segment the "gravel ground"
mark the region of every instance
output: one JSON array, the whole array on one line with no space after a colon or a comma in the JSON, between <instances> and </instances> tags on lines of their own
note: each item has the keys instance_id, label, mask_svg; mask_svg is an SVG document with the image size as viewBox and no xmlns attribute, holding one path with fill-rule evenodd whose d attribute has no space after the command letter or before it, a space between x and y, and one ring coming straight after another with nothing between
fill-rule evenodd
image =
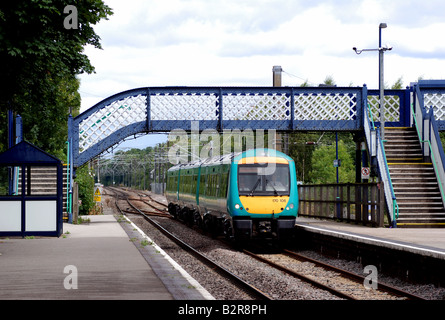
<instances>
[{"instance_id":1,"label":"gravel ground","mask_svg":"<svg viewBox=\"0 0 445 320\"><path fill-rule=\"evenodd\" d=\"M445 300L445 288L435 286L431 284L415 284L381 274L378 274L378 281L403 290L422 297L428 300ZM355 262L341 259L334 259L324 256L312 251L299 252L311 258L319 260L330 264L339 268L353 272L360 275L364 275L363 271L364 269L363 264Z\"/></svg>"},{"instance_id":2,"label":"gravel ground","mask_svg":"<svg viewBox=\"0 0 445 320\"><path fill-rule=\"evenodd\" d=\"M316 288L311 285L287 275L264 264L226 245L222 242L202 234L172 219L157 217L153 218L181 239L191 245L196 249L204 253L214 261L237 275L245 281L254 285L275 299L282 300L335 300L339 298L326 291ZM173 243L149 223L137 215L128 214L127 216L137 225L159 246L167 253L218 300L242 300L251 299L248 295L226 280ZM411 284L379 274L378 280L431 300L440 300L445 299L445 288L437 288L432 285L421 285ZM359 263L337 259L331 259L310 251L302 253L312 258L321 260L344 269L363 275L363 266Z\"/></svg>"},{"instance_id":3,"label":"gravel ground","mask_svg":"<svg viewBox=\"0 0 445 320\"><path fill-rule=\"evenodd\" d=\"M281 300L324 300L339 299L333 295L287 275L255 260L248 256L227 246L219 240L215 240L199 233L174 221L156 218L166 229L173 232L180 238L200 251L204 253L214 261L234 273L248 283L252 283L273 298ZM241 290L188 254L174 244L142 218L132 215L127 216L136 224L159 246L179 264L208 291L218 300L245 300L251 298Z\"/></svg>"}]
</instances>

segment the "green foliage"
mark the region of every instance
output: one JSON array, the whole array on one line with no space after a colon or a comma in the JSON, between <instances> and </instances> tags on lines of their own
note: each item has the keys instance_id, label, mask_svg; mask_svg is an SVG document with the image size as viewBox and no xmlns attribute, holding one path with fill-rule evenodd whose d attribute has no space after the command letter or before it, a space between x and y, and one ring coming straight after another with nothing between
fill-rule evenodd
<instances>
[{"instance_id":1,"label":"green foliage","mask_svg":"<svg viewBox=\"0 0 445 320\"><path fill-rule=\"evenodd\" d=\"M83 51L85 46L90 45L100 49L100 37L94 32L93 25L112 14L111 9L101 0L18 0L16 1L1 1L0 6L0 76L3 81L0 87L0 152L6 151L8 130L6 111L10 109L21 116L23 121L24 139L34 144L62 160L66 158L67 121L70 110L74 116L80 108L79 81L75 76L84 73L94 73L94 68ZM80 210L81 214L87 214L93 205L94 181L85 167L78 170L79 194L83 204ZM67 5L75 5L78 15L78 28L66 29L63 21L69 15L63 12Z\"/></svg>"},{"instance_id":2,"label":"green foliage","mask_svg":"<svg viewBox=\"0 0 445 320\"><path fill-rule=\"evenodd\" d=\"M396 90L404 89L403 88L403 77L401 77L392 85L391 89Z\"/></svg>"},{"instance_id":3,"label":"green foliage","mask_svg":"<svg viewBox=\"0 0 445 320\"><path fill-rule=\"evenodd\" d=\"M289 134L289 154L294 160L296 164L297 180L306 183L313 183L314 181L323 180L323 178L319 176L318 170L314 170L314 164L323 160L325 167L334 170L335 175L336 173L335 168L333 168L333 161L335 158L335 133L325 133L321 132L313 133L308 133L300 132L298 133ZM351 133L338 133L338 138L344 146L346 152L345 156L355 164L355 154L356 144ZM333 158L326 158L320 159L316 151L320 152L320 149L329 151ZM340 171L347 170L343 165L343 154L340 152L339 157L342 161L342 167ZM355 180L355 172L354 170L350 174Z\"/></svg>"},{"instance_id":4,"label":"green foliage","mask_svg":"<svg viewBox=\"0 0 445 320\"><path fill-rule=\"evenodd\" d=\"M312 170L310 173L310 178L313 183L317 184L332 183L336 183L336 168L334 168L333 163L336 158L336 144L331 145L326 145L318 147L314 152L312 158ZM341 160L341 166L339 169L339 182L342 183L355 182L355 166L354 161L348 151L346 144L341 139L338 144L339 159Z\"/></svg>"},{"instance_id":5,"label":"green foliage","mask_svg":"<svg viewBox=\"0 0 445 320\"><path fill-rule=\"evenodd\" d=\"M65 29L63 22L67 15L63 11L67 5L71 5L73 1L63 0L29 0L27 1L13 1L3 2L0 6L0 57L3 67L0 73L1 78L9 80L1 87L0 106L3 110L10 108L16 110L20 105L16 98L27 96L31 99L42 90L46 90L47 81L45 81L48 75L54 75L61 76L95 72L87 56L83 53L83 47L88 44L101 49L98 35L94 31L92 26L112 13L110 8L98 0L94 1L88 0L76 1L76 7L78 11L78 29Z\"/></svg>"},{"instance_id":6,"label":"green foliage","mask_svg":"<svg viewBox=\"0 0 445 320\"><path fill-rule=\"evenodd\" d=\"M172 165L167 162L167 149L165 144L159 144L155 147L148 147L144 149L131 149L127 151L118 150L111 159L100 159L100 180L105 186L116 185L127 186L138 189L149 189L151 183L155 181L159 182L163 179L158 176L151 175L151 172L156 169L156 175L160 171L164 173Z\"/></svg>"},{"instance_id":7,"label":"green foliage","mask_svg":"<svg viewBox=\"0 0 445 320\"><path fill-rule=\"evenodd\" d=\"M78 29L64 29L64 19L68 16L63 12L66 5L73 5L72 1L64 0L21 0L17 1L3 1L0 5L0 60L2 64L0 71L0 77L5 80L0 87L0 152L5 150L7 137L6 110L11 109L23 118L25 139L46 151L59 157L63 156L67 130L66 123L70 108L75 113L80 107L79 80L75 78L77 74L94 72L94 68L83 51L84 45L91 45L97 48L101 48L98 35L94 32L93 25L112 14L111 9L100 0L83 0L74 2L78 12Z\"/></svg>"},{"instance_id":8,"label":"green foliage","mask_svg":"<svg viewBox=\"0 0 445 320\"><path fill-rule=\"evenodd\" d=\"M75 181L78 183L79 197L83 204L79 208L79 214L83 215L87 215L91 211L95 204L94 201L94 179L92 175L91 176L87 164L76 171L76 177Z\"/></svg>"}]
</instances>

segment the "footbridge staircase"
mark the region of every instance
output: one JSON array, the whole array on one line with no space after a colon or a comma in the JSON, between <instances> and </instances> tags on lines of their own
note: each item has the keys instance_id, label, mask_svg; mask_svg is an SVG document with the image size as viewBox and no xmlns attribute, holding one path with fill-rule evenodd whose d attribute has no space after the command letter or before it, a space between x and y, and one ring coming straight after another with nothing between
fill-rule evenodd
<instances>
[{"instance_id":1,"label":"footbridge staircase","mask_svg":"<svg viewBox=\"0 0 445 320\"><path fill-rule=\"evenodd\" d=\"M190 135L204 133L206 138L215 133L259 131L270 130L278 132L315 131L346 131L364 134L372 164L377 170L379 179L384 188L388 222L394 227L445 226L445 211L443 207L445 196L445 178L444 167L445 159L438 131L445 131L445 81L420 81L403 90L385 90L385 134L382 140L380 133L380 123L373 120L379 118L379 91L361 87L315 87L311 88L297 87L144 87L121 92L102 101L76 117L68 120L69 171L68 187L70 196L73 177L76 169L128 137L154 132L185 132Z\"/></svg>"},{"instance_id":2,"label":"footbridge staircase","mask_svg":"<svg viewBox=\"0 0 445 320\"><path fill-rule=\"evenodd\" d=\"M380 135L380 130L374 122L375 116L368 105L368 111L365 115L365 131L371 154L376 157L381 179L385 186L385 197L389 214L389 219L393 227L445 227L445 211L444 207L445 199L445 175L444 168L445 158L439 132L444 129L445 111L445 81L420 81L406 90L409 95L408 103L405 108L409 115L406 122L400 125L385 127L383 140Z\"/></svg>"}]
</instances>

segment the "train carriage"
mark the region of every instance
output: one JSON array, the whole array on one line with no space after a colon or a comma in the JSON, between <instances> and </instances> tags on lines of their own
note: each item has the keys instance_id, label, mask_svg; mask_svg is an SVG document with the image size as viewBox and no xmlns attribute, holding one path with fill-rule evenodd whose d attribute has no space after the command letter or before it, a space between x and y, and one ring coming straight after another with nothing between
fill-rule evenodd
<instances>
[{"instance_id":1,"label":"train carriage","mask_svg":"<svg viewBox=\"0 0 445 320\"><path fill-rule=\"evenodd\" d=\"M213 233L224 232L227 237L239 239L282 239L290 235L293 230L298 210L298 195L295 164L292 159L283 153L270 149L254 149L243 152L231 154L185 164L179 164L169 169L167 175L166 197L169 204L169 213L190 224L196 224Z\"/></svg>"}]
</instances>

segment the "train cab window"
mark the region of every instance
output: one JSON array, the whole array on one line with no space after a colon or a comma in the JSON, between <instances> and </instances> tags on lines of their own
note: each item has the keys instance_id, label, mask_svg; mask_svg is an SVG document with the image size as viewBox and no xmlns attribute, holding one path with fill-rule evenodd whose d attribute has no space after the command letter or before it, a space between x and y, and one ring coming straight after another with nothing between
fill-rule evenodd
<instances>
[{"instance_id":1,"label":"train cab window","mask_svg":"<svg viewBox=\"0 0 445 320\"><path fill-rule=\"evenodd\" d=\"M289 195L290 181L289 166L285 164L240 164L238 167L238 190L240 195L256 196L260 195L264 196L283 195Z\"/></svg>"}]
</instances>

